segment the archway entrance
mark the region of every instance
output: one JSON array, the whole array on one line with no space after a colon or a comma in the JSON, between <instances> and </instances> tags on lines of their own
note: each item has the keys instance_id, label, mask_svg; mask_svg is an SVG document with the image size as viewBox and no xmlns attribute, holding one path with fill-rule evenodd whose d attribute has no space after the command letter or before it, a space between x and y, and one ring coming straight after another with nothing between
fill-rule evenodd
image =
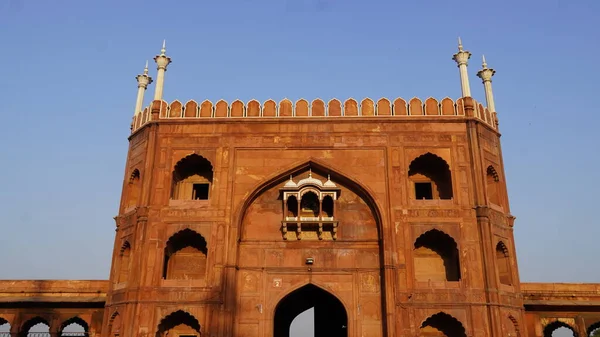
<instances>
[{"instance_id":1,"label":"archway entrance","mask_svg":"<svg viewBox=\"0 0 600 337\"><path fill-rule=\"evenodd\" d=\"M275 311L274 322L274 337L290 337L290 327L295 318L302 313L309 309L314 308L314 337L347 337L347 326L348 322L346 310L343 305L336 297L324 290L311 284L309 284L294 291L281 300L277 306Z\"/></svg>"}]
</instances>

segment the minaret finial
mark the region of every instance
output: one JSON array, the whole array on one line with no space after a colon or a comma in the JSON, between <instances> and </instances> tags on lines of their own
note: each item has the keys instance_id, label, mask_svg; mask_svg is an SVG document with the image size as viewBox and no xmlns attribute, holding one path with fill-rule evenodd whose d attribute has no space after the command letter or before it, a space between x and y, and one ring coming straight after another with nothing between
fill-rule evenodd
<instances>
[{"instance_id":1,"label":"minaret finial","mask_svg":"<svg viewBox=\"0 0 600 337\"><path fill-rule=\"evenodd\" d=\"M144 71L144 75L148 75L148 60L146 60Z\"/></svg>"},{"instance_id":2,"label":"minaret finial","mask_svg":"<svg viewBox=\"0 0 600 337\"><path fill-rule=\"evenodd\" d=\"M312 168L309 168L309 177L312 177Z\"/></svg>"},{"instance_id":3,"label":"minaret finial","mask_svg":"<svg viewBox=\"0 0 600 337\"><path fill-rule=\"evenodd\" d=\"M482 55L482 67L485 69L487 69L487 65L485 57L485 55Z\"/></svg>"},{"instance_id":4,"label":"minaret finial","mask_svg":"<svg viewBox=\"0 0 600 337\"><path fill-rule=\"evenodd\" d=\"M161 51L161 55L164 56L166 52L166 39L164 39L163 42Z\"/></svg>"},{"instance_id":5,"label":"minaret finial","mask_svg":"<svg viewBox=\"0 0 600 337\"><path fill-rule=\"evenodd\" d=\"M463 47L462 42L460 37L458 37L458 48L459 52L462 52L463 51Z\"/></svg>"}]
</instances>

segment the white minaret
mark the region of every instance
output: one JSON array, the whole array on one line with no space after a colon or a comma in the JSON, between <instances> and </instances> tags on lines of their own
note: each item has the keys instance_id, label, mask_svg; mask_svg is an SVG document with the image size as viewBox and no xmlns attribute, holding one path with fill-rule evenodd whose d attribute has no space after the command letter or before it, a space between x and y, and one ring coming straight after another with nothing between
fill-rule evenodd
<instances>
[{"instance_id":1,"label":"white minaret","mask_svg":"<svg viewBox=\"0 0 600 337\"><path fill-rule=\"evenodd\" d=\"M153 82L152 78L148 74L148 60L146 63L143 74L136 75L136 79L138 83L138 90L136 104L135 108L134 115L136 115L141 112L144 96L145 91L147 88L147 86Z\"/></svg>"},{"instance_id":2,"label":"white minaret","mask_svg":"<svg viewBox=\"0 0 600 337\"><path fill-rule=\"evenodd\" d=\"M167 67L171 62L171 60L166 54L166 40L164 40L160 55L156 55L154 59L157 65L157 75L156 80L154 100L162 100L163 91L164 83L164 78Z\"/></svg>"},{"instance_id":3,"label":"white minaret","mask_svg":"<svg viewBox=\"0 0 600 337\"><path fill-rule=\"evenodd\" d=\"M469 82L467 70L468 59L470 58L471 54L470 52L463 50L462 42L459 36L458 41L458 52L453 55L453 59L458 65L460 73L461 86L462 92L462 97L470 97L471 95Z\"/></svg>"},{"instance_id":4,"label":"white minaret","mask_svg":"<svg viewBox=\"0 0 600 337\"><path fill-rule=\"evenodd\" d=\"M476 75L481 78L484 85L486 99L488 110L491 112L496 112L495 107L492 89L492 77L495 73L495 69L488 68L485 58L483 55L482 60L483 58L482 69Z\"/></svg>"}]
</instances>

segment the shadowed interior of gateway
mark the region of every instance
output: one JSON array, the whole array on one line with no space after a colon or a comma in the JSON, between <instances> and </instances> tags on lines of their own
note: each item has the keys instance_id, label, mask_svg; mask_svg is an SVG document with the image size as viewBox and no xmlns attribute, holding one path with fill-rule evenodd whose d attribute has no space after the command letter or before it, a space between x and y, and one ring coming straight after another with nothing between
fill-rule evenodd
<instances>
[{"instance_id":1,"label":"shadowed interior of gateway","mask_svg":"<svg viewBox=\"0 0 600 337\"><path fill-rule=\"evenodd\" d=\"M292 323L296 317L310 308L314 308L314 337L347 337L347 314L343 305L336 297L324 290L316 286L309 284L294 291L281 300L276 308L274 323L274 337L290 337L290 328Z\"/></svg>"}]
</instances>

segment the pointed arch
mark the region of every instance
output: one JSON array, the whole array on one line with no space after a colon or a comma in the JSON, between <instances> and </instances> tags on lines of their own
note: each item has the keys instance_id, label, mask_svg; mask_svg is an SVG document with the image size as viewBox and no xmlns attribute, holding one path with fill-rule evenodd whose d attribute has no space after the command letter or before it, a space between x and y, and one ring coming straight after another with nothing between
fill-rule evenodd
<instances>
[{"instance_id":1,"label":"pointed arch","mask_svg":"<svg viewBox=\"0 0 600 337\"><path fill-rule=\"evenodd\" d=\"M342 114L342 110L341 103L338 99L332 98L328 103L328 116L341 116Z\"/></svg>"},{"instance_id":2,"label":"pointed arch","mask_svg":"<svg viewBox=\"0 0 600 337\"><path fill-rule=\"evenodd\" d=\"M295 106L295 110L296 116L301 117L309 116L309 104L307 100L303 99L299 99L296 103Z\"/></svg>"},{"instance_id":3,"label":"pointed arch","mask_svg":"<svg viewBox=\"0 0 600 337\"><path fill-rule=\"evenodd\" d=\"M422 102L419 98L415 97L409 101L409 115L414 115L412 116L419 115L424 115L423 107L423 103Z\"/></svg>"},{"instance_id":4,"label":"pointed arch","mask_svg":"<svg viewBox=\"0 0 600 337\"><path fill-rule=\"evenodd\" d=\"M427 318L421 325L421 334L434 333L441 333L446 336L457 337L466 337L466 332L464 327L461 322L452 316L444 312L439 312Z\"/></svg>"},{"instance_id":5,"label":"pointed arch","mask_svg":"<svg viewBox=\"0 0 600 337\"><path fill-rule=\"evenodd\" d=\"M11 324L4 318L0 316L0 336L3 336L10 337L11 328Z\"/></svg>"},{"instance_id":6,"label":"pointed arch","mask_svg":"<svg viewBox=\"0 0 600 337\"><path fill-rule=\"evenodd\" d=\"M377 109L377 115L380 116L388 116L392 114L391 104L389 100L386 98L382 98L377 101L376 111Z\"/></svg>"},{"instance_id":7,"label":"pointed arch","mask_svg":"<svg viewBox=\"0 0 600 337\"><path fill-rule=\"evenodd\" d=\"M21 329L19 331L20 333L20 337L25 337L29 334L31 329L35 326L41 325L45 325L46 326L48 331L47 331L49 334L50 323L49 325L49 320L40 316L36 316L28 320L21 325ZM46 332L45 330L43 333Z\"/></svg>"},{"instance_id":8,"label":"pointed arch","mask_svg":"<svg viewBox=\"0 0 600 337\"><path fill-rule=\"evenodd\" d=\"M172 181L171 198L175 200L205 200L209 199L211 189L213 180L213 167L211 162L205 158L194 153L180 160L174 167Z\"/></svg>"},{"instance_id":9,"label":"pointed arch","mask_svg":"<svg viewBox=\"0 0 600 337\"><path fill-rule=\"evenodd\" d=\"M214 116L217 117L228 117L229 115L229 107L228 103L224 100L220 99L215 105L215 109Z\"/></svg>"},{"instance_id":10,"label":"pointed arch","mask_svg":"<svg viewBox=\"0 0 600 337\"><path fill-rule=\"evenodd\" d=\"M445 97L441 102L440 107L441 105L441 111L442 115L456 115L456 110L454 101L448 97Z\"/></svg>"},{"instance_id":11,"label":"pointed arch","mask_svg":"<svg viewBox=\"0 0 600 337\"><path fill-rule=\"evenodd\" d=\"M245 106L243 102L238 99L231 103L231 111L230 113L231 117L244 117L245 113Z\"/></svg>"},{"instance_id":12,"label":"pointed arch","mask_svg":"<svg viewBox=\"0 0 600 337\"><path fill-rule=\"evenodd\" d=\"M164 252L164 256L163 279L201 279L205 277L206 271L207 249L207 243L204 237L200 234L188 228L186 228L176 233L170 237L166 244Z\"/></svg>"},{"instance_id":13,"label":"pointed arch","mask_svg":"<svg viewBox=\"0 0 600 337\"><path fill-rule=\"evenodd\" d=\"M277 115L277 104L273 99L269 99L263 103L263 116L266 117L276 117Z\"/></svg>"},{"instance_id":14,"label":"pointed arch","mask_svg":"<svg viewBox=\"0 0 600 337\"><path fill-rule=\"evenodd\" d=\"M213 117L213 113L214 113L213 109L213 105L211 101L207 100L206 100L202 102L200 108L199 116L203 118L208 118Z\"/></svg>"},{"instance_id":15,"label":"pointed arch","mask_svg":"<svg viewBox=\"0 0 600 337\"><path fill-rule=\"evenodd\" d=\"M59 329L59 334L62 336L73 336L71 337L79 336L83 337L88 336L89 332L89 324L79 316L74 316L64 321L61 325ZM83 330L81 331L67 331L69 330Z\"/></svg>"},{"instance_id":16,"label":"pointed arch","mask_svg":"<svg viewBox=\"0 0 600 337\"><path fill-rule=\"evenodd\" d=\"M238 228L241 228L245 212L255 199L259 197L264 192L280 184L289 179L290 175L295 175L299 172L307 171L310 168L318 171L330 173L330 178L340 184L349 187L359 197L363 199L371 211L377 225L377 234L379 239L382 239L382 224L381 207L373 197L374 193L364 184L357 179L344 174L342 170L328 164L326 164L315 158L311 158L310 160L292 165L285 169L264 179L252 189L252 191L238 207L236 212L237 216L236 220ZM238 240L242 239L241 237L243 230L238 230Z\"/></svg>"},{"instance_id":17,"label":"pointed arch","mask_svg":"<svg viewBox=\"0 0 600 337\"><path fill-rule=\"evenodd\" d=\"M111 316L109 320L109 326L108 324L109 332L109 337L114 337L119 336L121 332L122 320L120 314L116 310Z\"/></svg>"},{"instance_id":18,"label":"pointed arch","mask_svg":"<svg viewBox=\"0 0 600 337\"><path fill-rule=\"evenodd\" d=\"M433 281L459 281L461 277L458 246L455 240L449 234L437 229L432 229L418 236L414 243L414 267L416 280L424 282Z\"/></svg>"},{"instance_id":19,"label":"pointed arch","mask_svg":"<svg viewBox=\"0 0 600 337\"><path fill-rule=\"evenodd\" d=\"M176 330L178 335L184 335L189 336L191 335L200 336L201 326L198 320L191 314L187 312L182 310L178 310L164 317L159 323L157 328L156 337L164 337L172 334L168 333L172 330Z\"/></svg>"},{"instance_id":20,"label":"pointed arch","mask_svg":"<svg viewBox=\"0 0 600 337\"><path fill-rule=\"evenodd\" d=\"M261 106L260 102L254 99L251 99L247 104L247 114L246 112L247 117L260 117L261 115Z\"/></svg>"},{"instance_id":21,"label":"pointed arch","mask_svg":"<svg viewBox=\"0 0 600 337\"><path fill-rule=\"evenodd\" d=\"M575 328L568 324L564 322L557 320L546 325L543 330L543 337L553 337L553 332L558 329L563 328L564 328L568 329L572 331L574 337L578 337L578 334Z\"/></svg>"},{"instance_id":22,"label":"pointed arch","mask_svg":"<svg viewBox=\"0 0 600 337\"><path fill-rule=\"evenodd\" d=\"M358 105L357 101L352 98L348 98L344 103L344 116L357 116L358 114Z\"/></svg>"},{"instance_id":23,"label":"pointed arch","mask_svg":"<svg viewBox=\"0 0 600 337\"><path fill-rule=\"evenodd\" d=\"M138 205L141 192L141 179L140 172L137 168L132 171L130 175L129 180L127 187L127 197L126 208L134 207Z\"/></svg>"},{"instance_id":24,"label":"pointed arch","mask_svg":"<svg viewBox=\"0 0 600 337\"><path fill-rule=\"evenodd\" d=\"M398 98L394 100L393 105L393 115L399 115L404 116L408 115L407 104L405 100L401 98Z\"/></svg>"},{"instance_id":25,"label":"pointed arch","mask_svg":"<svg viewBox=\"0 0 600 337\"><path fill-rule=\"evenodd\" d=\"M593 337L593 333L597 331L600 331L600 321L598 321L590 325L587 329L587 336L592 337Z\"/></svg>"},{"instance_id":26,"label":"pointed arch","mask_svg":"<svg viewBox=\"0 0 600 337\"><path fill-rule=\"evenodd\" d=\"M198 115L198 110L199 106L197 102L193 100L189 100L185 105L184 112L184 117L187 118L196 118Z\"/></svg>"},{"instance_id":27,"label":"pointed arch","mask_svg":"<svg viewBox=\"0 0 600 337\"><path fill-rule=\"evenodd\" d=\"M127 282L129 278L130 265L131 261L131 247L130 242L126 240L121 247L119 254L118 268L117 273L117 283Z\"/></svg>"},{"instance_id":28,"label":"pointed arch","mask_svg":"<svg viewBox=\"0 0 600 337\"><path fill-rule=\"evenodd\" d=\"M311 308L315 309L315 336L347 336L348 316L346 307L342 301L336 296L328 291L314 284L309 283L292 290L280 299L274 309L274 323L273 327L274 331L273 335L280 337L289 337L290 327L293 320L303 312Z\"/></svg>"},{"instance_id":29,"label":"pointed arch","mask_svg":"<svg viewBox=\"0 0 600 337\"><path fill-rule=\"evenodd\" d=\"M361 101L360 107L361 115L364 116L374 116L375 114L374 102L371 98L366 98Z\"/></svg>"},{"instance_id":30,"label":"pointed arch","mask_svg":"<svg viewBox=\"0 0 600 337\"><path fill-rule=\"evenodd\" d=\"M496 264L498 273L498 277L501 284L508 285L512 285L512 277L510 259L509 251L503 241L499 241L495 247L496 257Z\"/></svg>"},{"instance_id":31,"label":"pointed arch","mask_svg":"<svg viewBox=\"0 0 600 337\"><path fill-rule=\"evenodd\" d=\"M434 154L428 152L416 158L410 163L408 175L413 184L414 192L414 198L418 200L427 199L452 199L453 195L451 174L449 164L442 158Z\"/></svg>"},{"instance_id":32,"label":"pointed arch","mask_svg":"<svg viewBox=\"0 0 600 337\"><path fill-rule=\"evenodd\" d=\"M292 102L289 99L285 98L279 102L279 116L282 117L289 117L293 116L293 106Z\"/></svg>"},{"instance_id":33,"label":"pointed arch","mask_svg":"<svg viewBox=\"0 0 600 337\"><path fill-rule=\"evenodd\" d=\"M502 202L501 194L500 181L499 176L495 168L491 165L489 165L486 170L486 186L488 197L489 202L496 205L501 206Z\"/></svg>"},{"instance_id":34,"label":"pointed arch","mask_svg":"<svg viewBox=\"0 0 600 337\"><path fill-rule=\"evenodd\" d=\"M521 337L519 326L518 322L514 316L510 315L508 315L509 325L507 328L511 330L507 333L507 337Z\"/></svg>"},{"instance_id":35,"label":"pointed arch","mask_svg":"<svg viewBox=\"0 0 600 337\"><path fill-rule=\"evenodd\" d=\"M169 109L169 113L168 117L171 118L178 118L182 117L182 111L183 111L182 107L182 103L178 100L174 100L169 106L168 111Z\"/></svg>"},{"instance_id":36,"label":"pointed arch","mask_svg":"<svg viewBox=\"0 0 600 337\"><path fill-rule=\"evenodd\" d=\"M438 101L434 98L432 97L428 97L430 98L427 98L424 105L425 107L425 115L438 115L440 114Z\"/></svg>"},{"instance_id":37,"label":"pointed arch","mask_svg":"<svg viewBox=\"0 0 600 337\"><path fill-rule=\"evenodd\" d=\"M317 98L312 101L311 106L311 116L325 116L325 104L322 100Z\"/></svg>"}]
</instances>

